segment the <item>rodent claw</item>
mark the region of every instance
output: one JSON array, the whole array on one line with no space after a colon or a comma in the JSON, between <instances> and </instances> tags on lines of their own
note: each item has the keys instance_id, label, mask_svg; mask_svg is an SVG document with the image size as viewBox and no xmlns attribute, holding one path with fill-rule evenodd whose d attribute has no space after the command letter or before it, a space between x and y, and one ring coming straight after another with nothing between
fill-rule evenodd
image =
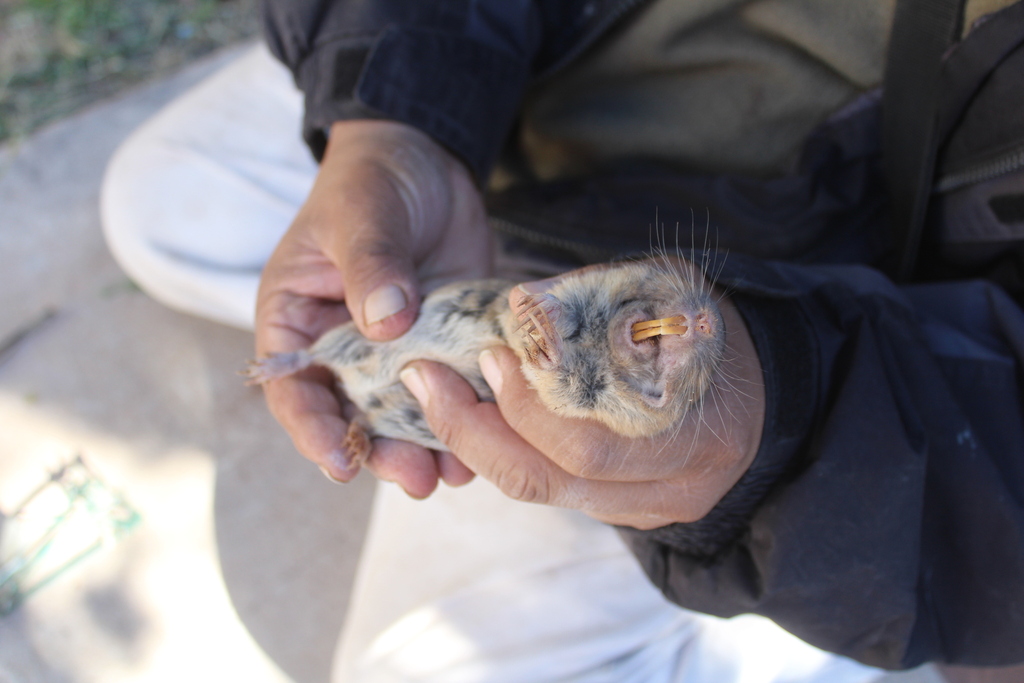
<instances>
[{"instance_id":1,"label":"rodent claw","mask_svg":"<svg viewBox=\"0 0 1024 683\"><path fill-rule=\"evenodd\" d=\"M531 361L535 361L540 354L549 363L554 362L551 354L556 345L553 338L554 324L543 304L544 297L528 295L521 298L518 303L520 308L517 314L517 319L521 322L514 330L520 333L524 342L524 348Z\"/></svg>"}]
</instances>

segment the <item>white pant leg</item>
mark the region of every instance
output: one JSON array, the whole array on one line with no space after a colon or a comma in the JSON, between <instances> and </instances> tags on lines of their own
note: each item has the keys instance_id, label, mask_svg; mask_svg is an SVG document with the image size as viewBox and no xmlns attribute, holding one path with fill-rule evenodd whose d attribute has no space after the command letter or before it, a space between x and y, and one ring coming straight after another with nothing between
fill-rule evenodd
<instances>
[{"instance_id":1,"label":"white pant leg","mask_svg":"<svg viewBox=\"0 0 1024 683\"><path fill-rule=\"evenodd\" d=\"M262 267L308 194L318 168L301 138L302 95L293 84L291 74L260 44L178 98L133 133L114 155L105 175L101 198L102 219L108 244L123 269L150 295L173 308L243 328L252 328L257 285Z\"/></svg>"},{"instance_id":2,"label":"white pant leg","mask_svg":"<svg viewBox=\"0 0 1024 683\"><path fill-rule=\"evenodd\" d=\"M567 682L604 683L864 683L878 679L882 672L815 649L759 616L722 620L674 607L651 585L613 529L575 512L511 501L484 480L457 489L441 487L426 501L412 501L393 485L380 485L334 670L334 683L525 683Z\"/></svg>"}]
</instances>

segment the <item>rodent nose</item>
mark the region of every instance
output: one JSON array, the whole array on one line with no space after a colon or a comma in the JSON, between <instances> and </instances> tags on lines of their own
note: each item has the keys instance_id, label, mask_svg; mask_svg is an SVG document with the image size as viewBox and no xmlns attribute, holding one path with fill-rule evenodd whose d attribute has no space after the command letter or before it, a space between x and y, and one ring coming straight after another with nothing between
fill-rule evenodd
<instances>
[{"instance_id":1,"label":"rodent nose","mask_svg":"<svg viewBox=\"0 0 1024 683\"><path fill-rule=\"evenodd\" d=\"M714 327L707 313L702 312L694 319L694 327L695 331L708 335L714 334Z\"/></svg>"}]
</instances>

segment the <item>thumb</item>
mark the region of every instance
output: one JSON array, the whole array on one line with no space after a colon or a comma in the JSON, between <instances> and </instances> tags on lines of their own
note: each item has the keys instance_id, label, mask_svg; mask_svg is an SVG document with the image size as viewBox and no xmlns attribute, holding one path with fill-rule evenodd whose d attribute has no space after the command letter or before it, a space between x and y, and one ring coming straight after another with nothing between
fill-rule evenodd
<instances>
[{"instance_id":1,"label":"thumb","mask_svg":"<svg viewBox=\"0 0 1024 683\"><path fill-rule=\"evenodd\" d=\"M416 263L437 246L437 235L448 226L451 197L443 151L425 135L405 125L381 121L344 121L333 124L317 180L306 206L316 233L319 247L342 275L346 307L360 331L371 340L392 339L406 332L416 317L420 300Z\"/></svg>"},{"instance_id":2,"label":"thumb","mask_svg":"<svg viewBox=\"0 0 1024 683\"><path fill-rule=\"evenodd\" d=\"M389 340L404 334L415 320L420 298L414 261L408 209L390 173L379 166L370 164L352 164L341 169L324 186L328 201L314 203L314 224L320 249L334 264L341 276L346 307L362 334L371 340ZM329 168L321 171L322 176L335 170Z\"/></svg>"},{"instance_id":3,"label":"thumb","mask_svg":"<svg viewBox=\"0 0 1024 683\"><path fill-rule=\"evenodd\" d=\"M421 405L430 428L438 439L473 472L489 480L510 497L527 502L554 503L556 494L570 477L527 443L506 424L494 402L479 401L471 385L450 367L429 361L414 361L401 370L400 379Z\"/></svg>"},{"instance_id":4,"label":"thumb","mask_svg":"<svg viewBox=\"0 0 1024 683\"><path fill-rule=\"evenodd\" d=\"M363 335L372 340L388 340L399 336L408 330L416 318L420 297L413 259L408 247L386 226L378 226L369 234L356 233L350 236L349 244L342 250L340 268L344 282L346 306Z\"/></svg>"}]
</instances>

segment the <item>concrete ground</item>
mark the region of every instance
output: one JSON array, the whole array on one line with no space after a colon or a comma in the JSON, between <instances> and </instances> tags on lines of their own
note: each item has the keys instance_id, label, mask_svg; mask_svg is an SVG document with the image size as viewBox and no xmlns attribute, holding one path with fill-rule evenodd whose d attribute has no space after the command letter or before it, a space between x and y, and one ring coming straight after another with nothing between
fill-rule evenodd
<instances>
[{"instance_id":1,"label":"concrete ground","mask_svg":"<svg viewBox=\"0 0 1024 683\"><path fill-rule=\"evenodd\" d=\"M31 324L50 308L56 313L0 357L0 511L9 510L57 465L79 453L142 514L142 522L128 538L95 554L28 599L23 606L0 620L0 683L57 683L141 681L223 681L319 683L326 681L369 511L373 487L368 476L344 487L329 482L298 454L265 409L259 390L244 387L235 373L252 353L252 335L169 311L136 290L108 254L99 229L98 196L104 166L121 140L159 107L232 56L230 50L202 61L171 79L148 85L47 128L17 145L0 148L0 341Z\"/></svg>"}]
</instances>

